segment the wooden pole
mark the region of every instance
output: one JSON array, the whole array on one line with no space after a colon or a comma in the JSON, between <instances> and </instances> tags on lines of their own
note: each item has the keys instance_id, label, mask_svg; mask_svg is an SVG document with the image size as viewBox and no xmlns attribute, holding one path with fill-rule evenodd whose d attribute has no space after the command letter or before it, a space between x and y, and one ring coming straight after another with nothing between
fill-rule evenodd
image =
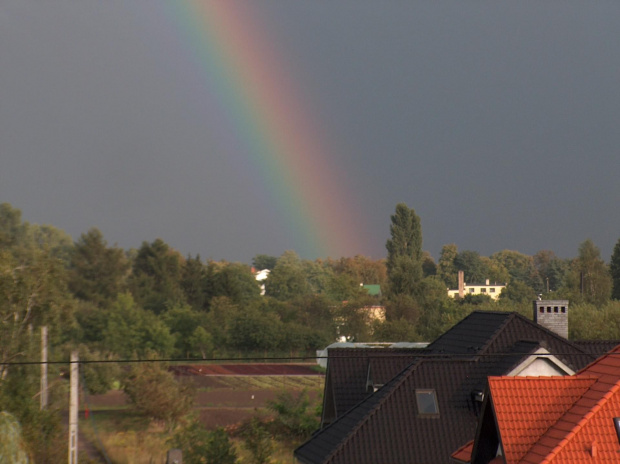
<instances>
[{"instance_id":1,"label":"wooden pole","mask_svg":"<svg viewBox=\"0 0 620 464\"><path fill-rule=\"evenodd\" d=\"M47 341L48 337L47 326L41 326L41 369L40 402L40 409L43 410L47 408L48 402L48 367L47 363L48 359L47 346Z\"/></svg>"},{"instance_id":2,"label":"wooden pole","mask_svg":"<svg viewBox=\"0 0 620 464\"><path fill-rule=\"evenodd\" d=\"M71 354L70 375L70 398L69 421L69 447L68 464L78 464L78 352L74 350Z\"/></svg>"}]
</instances>

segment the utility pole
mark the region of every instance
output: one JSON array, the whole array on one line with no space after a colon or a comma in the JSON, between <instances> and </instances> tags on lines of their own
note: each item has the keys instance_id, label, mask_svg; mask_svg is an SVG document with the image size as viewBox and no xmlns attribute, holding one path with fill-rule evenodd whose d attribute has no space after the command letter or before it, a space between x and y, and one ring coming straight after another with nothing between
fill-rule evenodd
<instances>
[{"instance_id":1,"label":"utility pole","mask_svg":"<svg viewBox=\"0 0 620 464\"><path fill-rule=\"evenodd\" d=\"M47 380L48 368L47 362L48 360L47 345L48 335L47 326L41 326L41 369L40 402L40 409L43 410L47 408L48 402L48 384Z\"/></svg>"},{"instance_id":2,"label":"utility pole","mask_svg":"<svg viewBox=\"0 0 620 464\"><path fill-rule=\"evenodd\" d=\"M70 376L70 397L69 420L69 447L68 464L78 464L78 351L71 351Z\"/></svg>"}]
</instances>

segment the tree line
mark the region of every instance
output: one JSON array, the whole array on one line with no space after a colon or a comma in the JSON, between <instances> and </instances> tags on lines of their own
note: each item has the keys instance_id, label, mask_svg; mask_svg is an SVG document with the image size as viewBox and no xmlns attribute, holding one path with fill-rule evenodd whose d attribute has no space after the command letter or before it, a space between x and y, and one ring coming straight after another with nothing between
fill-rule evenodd
<instances>
[{"instance_id":1,"label":"tree line","mask_svg":"<svg viewBox=\"0 0 620 464\"><path fill-rule=\"evenodd\" d=\"M66 360L70 351L78 348L82 360L112 360L156 357L171 358L205 358L263 354L293 355L311 353L337 340L360 341L430 341L475 309L518 311L531 318L531 301L537 297L571 300L571 336L577 338L620 338L620 239L608 265L591 239L580 244L576 258L562 259L547 249L530 256L507 249L486 257L473 250L459 250L456 244L446 244L436 261L423 249L421 220L409 206L399 203L391 217L386 259L375 260L362 256L306 260L289 250L280 256L256 255L251 263L204 260L198 255L185 257L161 239L143 242L138 249L125 250L109 244L97 228L89 229L75 241L63 231L48 225L41 226L23 221L19 210L4 202L0 207L0 410L13 412L23 425L25 438L39 444L41 456L55 452L52 424L57 418L37 408L38 367L10 363L38 360L40 326L49 327L51 359ZM456 287L458 270L462 270L468 283L489 281L508 284L496 302L481 294L458 299L449 298L446 289ZM117 364L89 364L83 369L87 386L91 392L104 392L122 375ZM257 282L254 271L268 269L270 273L265 281ZM362 284L381 286L381 295L371 295ZM384 319L368 308L384 307Z\"/></svg>"}]
</instances>

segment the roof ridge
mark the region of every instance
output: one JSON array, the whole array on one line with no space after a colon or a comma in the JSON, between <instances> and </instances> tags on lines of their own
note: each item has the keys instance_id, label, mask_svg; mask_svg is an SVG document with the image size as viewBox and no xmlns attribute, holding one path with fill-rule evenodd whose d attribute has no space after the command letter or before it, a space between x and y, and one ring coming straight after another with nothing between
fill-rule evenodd
<instances>
[{"instance_id":1,"label":"roof ridge","mask_svg":"<svg viewBox=\"0 0 620 464\"><path fill-rule=\"evenodd\" d=\"M507 312L509 315L499 326L492 335L476 354L479 355L484 354L488 349L492 343L496 340L498 336L515 317L519 313L513 312Z\"/></svg>"},{"instance_id":2,"label":"roof ridge","mask_svg":"<svg viewBox=\"0 0 620 464\"><path fill-rule=\"evenodd\" d=\"M567 343L583 354L592 358L595 356L586 351L572 341L567 338L565 338L553 331L544 326L539 324L517 312L512 312L516 317L524 321L533 326L542 330L555 338Z\"/></svg>"},{"instance_id":3,"label":"roof ridge","mask_svg":"<svg viewBox=\"0 0 620 464\"><path fill-rule=\"evenodd\" d=\"M573 439L576 435L589 421L603 406L620 388L620 378L614 384L596 403L578 422L554 448L540 464L550 463L555 456L560 452L563 447ZM568 414L574 405L564 414ZM590 387L600 382L600 377L597 382Z\"/></svg>"},{"instance_id":4,"label":"roof ridge","mask_svg":"<svg viewBox=\"0 0 620 464\"><path fill-rule=\"evenodd\" d=\"M398 386L402 384L411 372L415 371L424 360L420 359L405 368L387 384L382 387L374 394L367 397L352 408L325 429L326 430L330 428L343 419L352 411L359 406L373 398L373 396L385 389L385 393L380 398L376 398L376 404L370 408L369 412L363 416L330 453L325 458L324 462L329 462L329 460L339 452L342 448L369 419L375 415L380 405L390 396L391 396Z\"/></svg>"}]
</instances>

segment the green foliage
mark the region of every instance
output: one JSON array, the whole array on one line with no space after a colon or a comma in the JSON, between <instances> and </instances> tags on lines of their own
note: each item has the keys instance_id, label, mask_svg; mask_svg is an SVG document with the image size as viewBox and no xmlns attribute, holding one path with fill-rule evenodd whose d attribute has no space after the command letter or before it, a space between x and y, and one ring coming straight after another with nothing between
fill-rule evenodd
<instances>
[{"instance_id":1,"label":"green foliage","mask_svg":"<svg viewBox=\"0 0 620 464\"><path fill-rule=\"evenodd\" d=\"M170 427L174 426L178 420L190 412L193 405L194 393L191 384L178 382L165 366L157 362L150 362L136 364L132 367L124 383L124 390L130 401L139 412L149 418L163 422Z\"/></svg>"},{"instance_id":2,"label":"green foliage","mask_svg":"<svg viewBox=\"0 0 620 464\"><path fill-rule=\"evenodd\" d=\"M604 304L610 299L613 282L607 266L600 256L600 251L589 238L579 246L579 254L572 264L572 269L567 280L567 287L568 293L573 301L580 302L592 303L599 306Z\"/></svg>"},{"instance_id":3,"label":"green foliage","mask_svg":"<svg viewBox=\"0 0 620 464\"><path fill-rule=\"evenodd\" d=\"M547 250L541 250L535 254L533 258L535 267L540 276L544 292L553 292L557 291L565 285L565 281L570 269L570 261L558 258L553 251Z\"/></svg>"},{"instance_id":4,"label":"green foliage","mask_svg":"<svg viewBox=\"0 0 620 464\"><path fill-rule=\"evenodd\" d=\"M469 250L464 250L458 254L454 260L455 269L464 271L465 282L470 283L480 283L485 281L489 274L489 270L487 265L478 252Z\"/></svg>"},{"instance_id":5,"label":"green foliage","mask_svg":"<svg viewBox=\"0 0 620 464\"><path fill-rule=\"evenodd\" d=\"M213 355L214 347L213 339L212 335L208 332L202 327L198 325L195 329L191 335L188 339L188 343L192 354L199 353L204 360Z\"/></svg>"},{"instance_id":6,"label":"green foliage","mask_svg":"<svg viewBox=\"0 0 620 464\"><path fill-rule=\"evenodd\" d=\"M64 269L60 261L41 251L35 251L26 258L19 261L7 251L0 251L0 380L5 369L4 363L17 360L24 352L27 332L31 327L36 329L45 324L50 326L50 339L55 343L65 342L75 329L73 314L74 305L66 289Z\"/></svg>"},{"instance_id":7,"label":"green foliage","mask_svg":"<svg viewBox=\"0 0 620 464\"><path fill-rule=\"evenodd\" d=\"M51 381L48 386L49 405L47 410L40 410L39 394L40 384L40 367L31 365L13 365L6 371L0 390L0 409L12 414L21 425L24 448L33 462L52 463L61 463L66 457L66 439L63 430L59 408L65 405L66 399L66 391L63 383ZM33 360L39 344L33 342L25 354L26 360ZM49 378L53 379L58 376L58 371L51 365L49 371Z\"/></svg>"},{"instance_id":8,"label":"green foliage","mask_svg":"<svg viewBox=\"0 0 620 464\"><path fill-rule=\"evenodd\" d=\"M291 439L302 441L309 438L314 431L318 429L320 422L320 417L316 413L316 407L311 406L307 390L302 390L297 396L288 391L284 391L278 394L276 399L267 403L267 407L276 414L272 425L274 429L275 435L287 439Z\"/></svg>"},{"instance_id":9,"label":"green foliage","mask_svg":"<svg viewBox=\"0 0 620 464\"><path fill-rule=\"evenodd\" d=\"M237 313L232 321L228 334L228 340L231 346L240 350L269 350L276 349L280 344L283 333L283 325L279 318L274 313L262 312L254 308L246 308L245 311Z\"/></svg>"},{"instance_id":10,"label":"green foliage","mask_svg":"<svg viewBox=\"0 0 620 464\"><path fill-rule=\"evenodd\" d=\"M69 288L76 297L99 305L104 306L115 300L117 295L125 290L125 282L130 265L124 254L123 250L115 247L109 248L100 231L93 227L77 241L71 256L69 279Z\"/></svg>"},{"instance_id":11,"label":"green foliage","mask_svg":"<svg viewBox=\"0 0 620 464\"><path fill-rule=\"evenodd\" d=\"M391 217L390 233L391 237L385 244L388 252L387 261L387 269L391 295L405 294L414 295L416 283L422 278L422 232L420 220L413 209L408 208L404 203L398 203L395 212Z\"/></svg>"},{"instance_id":12,"label":"green foliage","mask_svg":"<svg viewBox=\"0 0 620 464\"><path fill-rule=\"evenodd\" d=\"M416 325L420 317L421 308L417 301L414 297L408 295L404 295L395 295L386 302L385 306L386 320L389 321L404 320L411 324Z\"/></svg>"},{"instance_id":13,"label":"green foliage","mask_svg":"<svg viewBox=\"0 0 620 464\"><path fill-rule=\"evenodd\" d=\"M510 283L504 288L502 290L499 297L501 299L507 299L519 303L530 303L537 298L536 292L529 286L525 283L519 280L515 280Z\"/></svg>"},{"instance_id":14,"label":"green foliage","mask_svg":"<svg viewBox=\"0 0 620 464\"><path fill-rule=\"evenodd\" d=\"M274 256L266 255L262 254L258 254L253 258L252 263L253 267L258 271L266 269L273 270L277 262L278 258Z\"/></svg>"},{"instance_id":15,"label":"green foliage","mask_svg":"<svg viewBox=\"0 0 620 464\"><path fill-rule=\"evenodd\" d=\"M234 464L238 461L235 449L226 432L223 428L217 428L212 431L207 430L204 426L197 421L193 421L179 429L178 429L171 440L171 445L182 450L183 454L183 462L186 464Z\"/></svg>"},{"instance_id":16,"label":"green foliage","mask_svg":"<svg viewBox=\"0 0 620 464\"><path fill-rule=\"evenodd\" d=\"M2 411L0 414L0 463L7 464L27 464L28 460L23 439L20 425L16 418L8 412Z\"/></svg>"},{"instance_id":17,"label":"green foliage","mask_svg":"<svg viewBox=\"0 0 620 464\"><path fill-rule=\"evenodd\" d=\"M115 362L102 362L100 363L84 363L80 365L82 375L81 379L90 394L103 394L113 388L113 384L121 378L121 370L119 365ZM78 352L80 361L93 361L97 360L106 361L115 361L116 357L111 353L90 349L84 345L80 345Z\"/></svg>"},{"instance_id":18,"label":"green foliage","mask_svg":"<svg viewBox=\"0 0 620 464\"><path fill-rule=\"evenodd\" d=\"M372 323L373 319L372 310L372 306L376 304L374 298L367 295L363 295L356 299L345 302L335 311L335 315L338 326L339 335L345 337L347 341L360 342L370 341L372 338Z\"/></svg>"},{"instance_id":19,"label":"green foliage","mask_svg":"<svg viewBox=\"0 0 620 464\"><path fill-rule=\"evenodd\" d=\"M350 278L355 285L365 284L378 285L385 287L387 282L387 270L385 260L373 260L365 256L357 255L352 258L348 257L344 257L337 260L328 260L327 264L334 270L335 276L345 276Z\"/></svg>"},{"instance_id":20,"label":"green foliage","mask_svg":"<svg viewBox=\"0 0 620 464\"><path fill-rule=\"evenodd\" d=\"M242 434L244 441L244 446L251 454L250 464L266 464L270 461L271 457L275 450L274 444L269 433L263 424L255 417L253 417L248 425L245 429Z\"/></svg>"},{"instance_id":21,"label":"green foliage","mask_svg":"<svg viewBox=\"0 0 620 464\"><path fill-rule=\"evenodd\" d=\"M510 273L510 282L518 281L524 283L536 292L541 292L543 289L541 278L534 264L534 259L530 256L511 250L505 250L492 254L490 259L498 263Z\"/></svg>"},{"instance_id":22,"label":"green foliage","mask_svg":"<svg viewBox=\"0 0 620 464\"><path fill-rule=\"evenodd\" d=\"M266 295L281 300L289 300L293 298L311 293L311 288L307 280L302 263L297 254L292 251L285 251L278 260L274 268L265 281L265 285Z\"/></svg>"},{"instance_id":23,"label":"green foliage","mask_svg":"<svg viewBox=\"0 0 620 464\"><path fill-rule=\"evenodd\" d=\"M228 298L233 302L237 304L243 304L248 303L260 297L260 285L253 275L249 266L239 263L220 263L216 266L209 262L209 281L211 287L209 291L212 297L223 296Z\"/></svg>"},{"instance_id":24,"label":"green foliage","mask_svg":"<svg viewBox=\"0 0 620 464\"><path fill-rule=\"evenodd\" d=\"M109 310L107 324L103 332L103 345L107 347L113 347L116 353L122 357L127 358L136 355L143 357L153 351L165 356L169 356L173 350L175 339L165 324L154 314L137 306L130 294L119 294L116 301Z\"/></svg>"},{"instance_id":25,"label":"green foliage","mask_svg":"<svg viewBox=\"0 0 620 464\"><path fill-rule=\"evenodd\" d=\"M590 303L575 304L571 305L569 313L569 338L577 340L616 340L620 339L620 301L609 301L601 306Z\"/></svg>"},{"instance_id":26,"label":"green foliage","mask_svg":"<svg viewBox=\"0 0 620 464\"><path fill-rule=\"evenodd\" d=\"M437 267L437 274L444 282L447 287L452 289L457 287L458 284L457 279L457 273L458 271L455 264L455 260L458 255L458 249L456 244L449 244L442 247Z\"/></svg>"},{"instance_id":27,"label":"green foliage","mask_svg":"<svg viewBox=\"0 0 620 464\"><path fill-rule=\"evenodd\" d=\"M376 322L373 326L373 340L379 342L407 342L420 341L421 338L417 332L416 326L406 319L396 319L394 320L388 320L381 322Z\"/></svg>"},{"instance_id":28,"label":"green foliage","mask_svg":"<svg viewBox=\"0 0 620 464\"><path fill-rule=\"evenodd\" d=\"M132 274L129 281L129 286L136 302L144 308L159 314L167 308L184 303L184 295L181 285L181 258L177 251L171 249L163 240L157 239L150 244L145 241L138 251L133 264Z\"/></svg>"},{"instance_id":29,"label":"green foliage","mask_svg":"<svg viewBox=\"0 0 620 464\"><path fill-rule=\"evenodd\" d=\"M175 340L175 355L185 357L192 355L201 353L203 351L194 343L199 340L192 338L197 329L201 329L204 334L209 336L213 345L212 337L205 329L208 325L208 315L202 311L195 311L190 307L185 305L171 308L162 314L160 318L168 328ZM213 347L209 348L204 346L207 351L212 351Z\"/></svg>"},{"instance_id":30,"label":"green foliage","mask_svg":"<svg viewBox=\"0 0 620 464\"><path fill-rule=\"evenodd\" d=\"M187 302L195 311L205 310L208 305L208 292L206 288L208 284L206 268L201 261L199 254L193 260L189 255L182 266L181 279L180 284L185 296Z\"/></svg>"}]
</instances>

